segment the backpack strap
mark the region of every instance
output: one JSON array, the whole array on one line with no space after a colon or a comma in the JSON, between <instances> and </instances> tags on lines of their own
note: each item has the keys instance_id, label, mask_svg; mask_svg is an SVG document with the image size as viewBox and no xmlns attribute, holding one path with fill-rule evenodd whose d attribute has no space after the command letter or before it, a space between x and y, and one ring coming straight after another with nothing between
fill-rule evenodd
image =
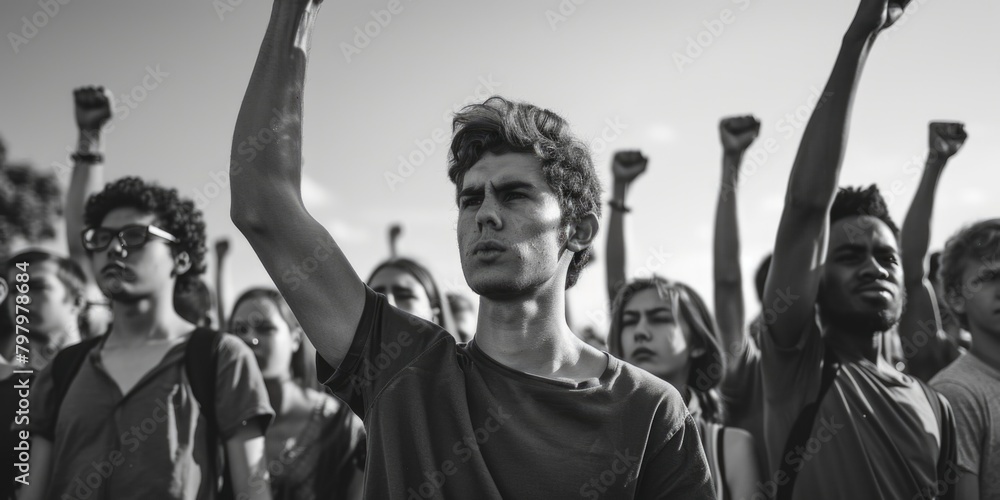
<instances>
[{"instance_id":1,"label":"backpack strap","mask_svg":"<svg viewBox=\"0 0 1000 500\"><path fill-rule=\"evenodd\" d=\"M71 384L90 351L102 341L104 337L94 337L69 346L61 350L51 362L51 370L53 381L53 389L54 399L52 409L57 419L63 401Z\"/></svg>"},{"instance_id":2,"label":"backpack strap","mask_svg":"<svg viewBox=\"0 0 1000 500\"><path fill-rule=\"evenodd\" d=\"M809 438L817 416L821 403L832 386L840 367L840 360L829 346L824 346L824 355L820 387L816 400L804 407L795 421L790 432L781 456L783 458L794 452L797 447L805 446ZM791 500L798 474L801 467L796 468L787 460L781 459L780 471L786 475L789 481L779 486L775 496L776 500Z\"/></svg>"},{"instance_id":3,"label":"backpack strap","mask_svg":"<svg viewBox=\"0 0 1000 500\"><path fill-rule=\"evenodd\" d=\"M222 448L222 457L225 457L224 442L222 444L215 410L216 378L219 347L224 334L205 328L199 327L192 332L185 349L185 369L196 401L208 424L207 432L209 460L213 477L218 478L221 474L221 487L216 498L226 500L234 497L228 465L224 459L220 468L220 448Z\"/></svg>"},{"instance_id":4,"label":"backpack strap","mask_svg":"<svg viewBox=\"0 0 1000 500\"><path fill-rule=\"evenodd\" d=\"M926 384L915 377L911 377L921 386L928 401L934 412L940 428L940 444L936 470L938 484L947 484L946 476L949 467L957 462L957 450L955 445L957 437L953 411L948 401ZM955 500L955 489L952 485L945 488L943 492L935 498L939 500Z\"/></svg>"}]
</instances>

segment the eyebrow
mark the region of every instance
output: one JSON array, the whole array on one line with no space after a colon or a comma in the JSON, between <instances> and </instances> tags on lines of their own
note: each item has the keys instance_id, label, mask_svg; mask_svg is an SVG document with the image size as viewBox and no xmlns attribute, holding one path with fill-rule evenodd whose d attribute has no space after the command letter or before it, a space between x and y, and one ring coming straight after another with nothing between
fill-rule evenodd
<instances>
[{"instance_id":1,"label":"eyebrow","mask_svg":"<svg viewBox=\"0 0 1000 500\"><path fill-rule=\"evenodd\" d=\"M673 311L669 308L664 306L658 307L644 310L646 313L651 315L654 314L667 313L672 315ZM643 311L634 309L632 310L624 310L623 315L633 314L631 315L638 315Z\"/></svg>"},{"instance_id":2,"label":"eyebrow","mask_svg":"<svg viewBox=\"0 0 1000 500\"><path fill-rule=\"evenodd\" d=\"M535 190L535 186L528 182L521 180L514 179L506 181L502 181L498 183L492 182L490 184L493 188L493 190L499 193L521 189L532 191ZM457 200L468 196L481 195L485 193L485 185L476 185L462 189L457 196Z\"/></svg>"}]
</instances>

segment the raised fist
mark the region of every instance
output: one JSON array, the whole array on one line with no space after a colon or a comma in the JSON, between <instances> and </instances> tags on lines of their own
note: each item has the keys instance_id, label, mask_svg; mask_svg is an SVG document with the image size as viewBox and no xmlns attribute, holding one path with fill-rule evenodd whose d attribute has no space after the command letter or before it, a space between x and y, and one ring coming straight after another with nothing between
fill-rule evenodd
<instances>
[{"instance_id":1,"label":"raised fist","mask_svg":"<svg viewBox=\"0 0 1000 500\"><path fill-rule=\"evenodd\" d=\"M228 238L221 238L216 240L214 245L216 254L218 259L222 259L227 255L229 251L230 245Z\"/></svg>"},{"instance_id":2,"label":"raised fist","mask_svg":"<svg viewBox=\"0 0 1000 500\"><path fill-rule=\"evenodd\" d=\"M861 0L856 16L852 25L852 29L856 29L865 34L875 34L892 26L903 14L907 5L909 4L911 0Z\"/></svg>"},{"instance_id":3,"label":"raised fist","mask_svg":"<svg viewBox=\"0 0 1000 500\"><path fill-rule=\"evenodd\" d=\"M620 151L616 152L613 158L612 168L614 179L619 181L630 182L639 176L646 170L648 162L648 158L643 156L641 152L637 151Z\"/></svg>"},{"instance_id":4,"label":"raised fist","mask_svg":"<svg viewBox=\"0 0 1000 500\"><path fill-rule=\"evenodd\" d=\"M720 136L724 151L728 153L743 153L753 142L759 134L760 126L760 121L750 114L746 116L732 117L724 118L720 123Z\"/></svg>"},{"instance_id":5,"label":"raised fist","mask_svg":"<svg viewBox=\"0 0 1000 500\"><path fill-rule=\"evenodd\" d=\"M929 126L929 143L931 154L945 160L956 154L962 147L968 136L964 128L964 124L959 122L931 122Z\"/></svg>"},{"instance_id":6,"label":"raised fist","mask_svg":"<svg viewBox=\"0 0 1000 500\"><path fill-rule=\"evenodd\" d=\"M78 129L82 131L99 131L110 120L113 101L113 96L111 92L103 87L81 87L74 90L75 114Z\"/></svg>"}]
</instances>

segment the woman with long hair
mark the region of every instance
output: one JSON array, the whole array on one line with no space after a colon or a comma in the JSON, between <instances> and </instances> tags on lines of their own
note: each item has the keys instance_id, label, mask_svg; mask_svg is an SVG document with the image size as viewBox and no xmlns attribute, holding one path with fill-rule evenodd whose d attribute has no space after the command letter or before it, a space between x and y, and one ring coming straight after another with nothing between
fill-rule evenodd
<instances>
[{"instance_id":1,"label":"woman with long hair","mask_svg":"<svg viewBox=\"0 0 1000 500\"><path fill-rule=\"evenodd\" d=\"M462 341L456 332L448 301L442 299L442 294L430 272L426 267L411 259L403 257L393 257L377 265L367 281L368 286L378 293L385 295L391 305L423 319L434 322L456 337L457 341Z\"/></svg>"},{"instance_id":2,"label":"woman with long hair","mask_svg":"<svg viewBox=\"0 0 1000 500\"><path fill-rule=\"evenodd\" d=\"M651 373L672 384L688 402L689 411L697 422L719 499L748 498L753 495L759 476L753 440L749 433L741 429L722 426L724 409L718 387L725 373L723 352L718 340L714 319L700 296L686 284L656 276L630 282L619 289L612 306L612 319L608 342L609 351L616 356Z\"/></svg>"},{"instance_id":3,"label":"woman with long hair","mask_svg":"<svg viewBox=\"0 0 1000 500\"><path fill-rule=\"evenodd\" d=\"M332 396L308 387L316 379L315 368L311 367L308 343L297 320L277 290L266 288L255 288L245 292L237 299L230 317L230 330L250 346L260 367L276 417L265 435L267 468L270 473L272 495L275 500L310 500L318 498L361 498L362 474L364 463L364 427L348 406Z\"/></svg>"}]
</instances>

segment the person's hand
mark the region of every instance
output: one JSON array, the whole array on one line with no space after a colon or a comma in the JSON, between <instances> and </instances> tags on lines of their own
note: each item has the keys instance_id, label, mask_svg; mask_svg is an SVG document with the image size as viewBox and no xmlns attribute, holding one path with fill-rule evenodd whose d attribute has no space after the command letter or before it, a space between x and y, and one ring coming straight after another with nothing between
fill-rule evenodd
<instances>
[{"instance_id":1,"label":"person's hand","mask_svg":"<svg viewBox=\"0 0 1000 500\"><path fill-rule=\"evenodd\" d=\"M929 144L931 157L942 160L947 160L958 152L963 146L968 136L964 128L964 124L959 122L931 122L929 126Z\"/></svg>"},{"instance_id":2,"label":"person's hand","mask_svg":"<svg viewBox=\"0 0 1000 500\"><path fill-rule=\"evenodd\" d=\"M230 243L228 238L221 238L216 240L214 245L216 254L218 259L222 259L228 255L230 247Z\"/></svg>"},{"instance_id":3,"label":"person's hand","mask_svg":"<svg viewBox=\"0 0 1000 500\"><path fill-rule=\"evenodd\" d=\"M760 128L760 121L750 114L746 116L728 117L723 119L720 123L719 127L721 140L724 152L731 154L742 154L753 142L757 138Z\"/></svg>"},{"instance_id":4,"label":"person's hand","mask_svg":"<svg viewBox=\"0 0 1000 500\"><path fill-rule=\"evenodd\" d=\"M850 31L867 36L874 35L892 26L903 14L911 0L861 0L857 13L851 26Z\"/></svg>"},{"instance_id":5,"label":"person's hand","mask_svg":"<svg viewBox=\"0 0 1000 500\"><path fill-rule=\"evenodd\" d=\"M112 115L113 95L107 88L99 87L81 87L74 90L75 116L79 131L99 132L110 119Z\"/></svg>"},{"instance_id":6,"label":"person's hand","mask_svg":"<svg viewBox=\"0 0 1000 500\"><path fill-rule=\"evenodd\" d=\"M637 151L619 151L615 153L612 164L612 168L614 179L621 182L629 183L639 176L646 170L648 162L648 158L643 156L641 152Z\"/></svg>"}]
</instances>

